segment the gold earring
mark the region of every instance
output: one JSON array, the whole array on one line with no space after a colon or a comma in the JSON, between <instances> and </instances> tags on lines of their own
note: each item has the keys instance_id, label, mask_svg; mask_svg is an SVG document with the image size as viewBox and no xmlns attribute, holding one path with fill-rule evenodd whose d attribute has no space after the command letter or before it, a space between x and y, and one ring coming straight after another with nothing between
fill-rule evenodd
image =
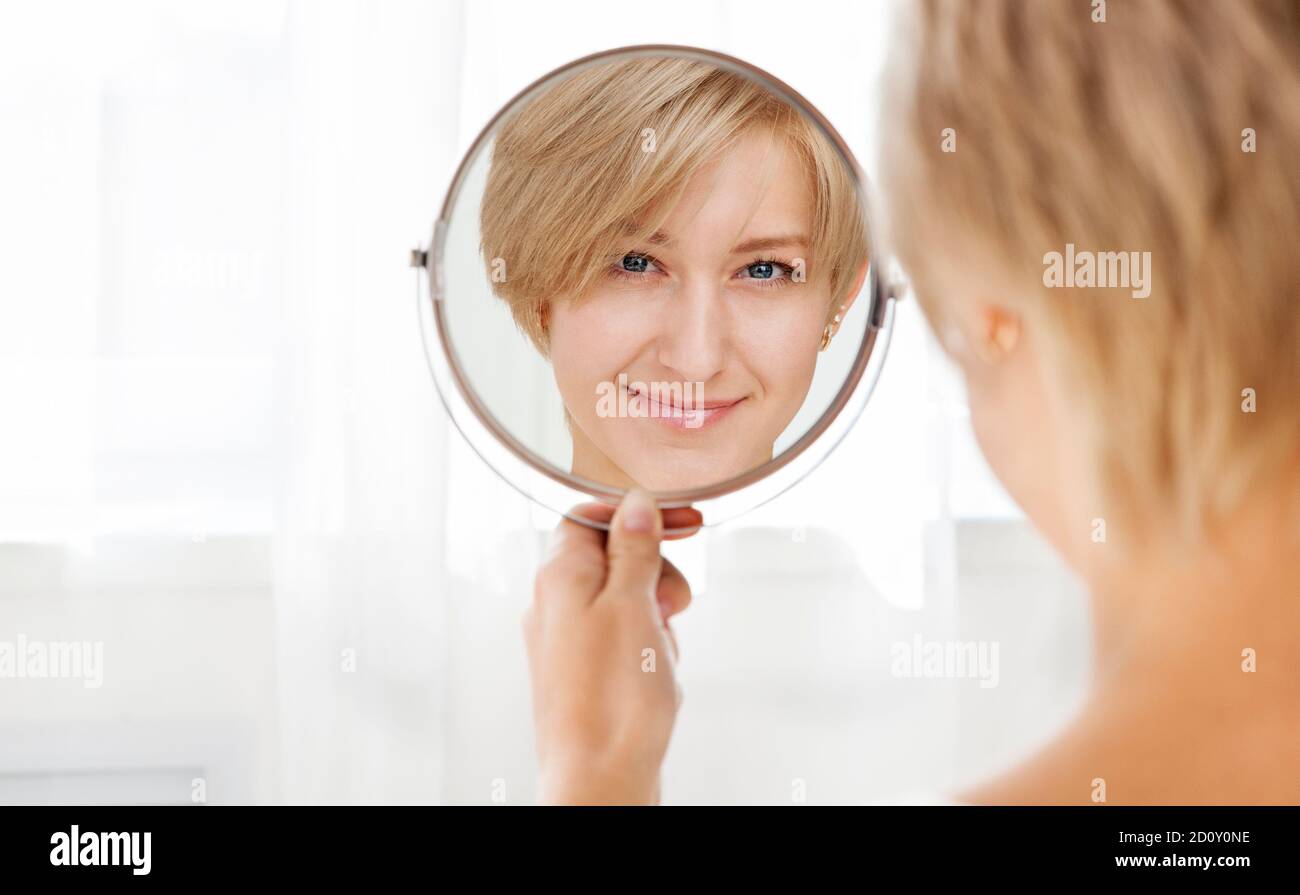
<instances>
[{"instance_id":1,"label":"gold earring","mask_svg":"<svg viewBox=\"0 0 1300 895\"><path fill-rule=\"evenodd\" d=\"M827 324L824 329L819 351L825 351L829 345L838 328L847 309L846 304L842 304L839 310L840 312L835 315L832 322Z\"/></svg>"}]
</instances>

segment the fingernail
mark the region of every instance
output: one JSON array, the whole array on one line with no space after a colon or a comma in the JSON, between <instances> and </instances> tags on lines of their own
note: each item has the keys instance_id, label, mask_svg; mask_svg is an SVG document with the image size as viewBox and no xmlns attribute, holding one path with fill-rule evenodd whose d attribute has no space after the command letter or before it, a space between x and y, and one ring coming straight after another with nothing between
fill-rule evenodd
<instances>
[{"instance_id":1,"label":"fingernail","mask_svg":"<svg viewBox=\"0 0 1300 895\"><path fill-rule=\"evenodd\" d=\"M648 533L654 531L656 522L655 517L658 511L653 501L646 492L639 490L632 490L625 496L623 504L622 526L625 531L635 533Z\"/></svg>"}]
</instances>

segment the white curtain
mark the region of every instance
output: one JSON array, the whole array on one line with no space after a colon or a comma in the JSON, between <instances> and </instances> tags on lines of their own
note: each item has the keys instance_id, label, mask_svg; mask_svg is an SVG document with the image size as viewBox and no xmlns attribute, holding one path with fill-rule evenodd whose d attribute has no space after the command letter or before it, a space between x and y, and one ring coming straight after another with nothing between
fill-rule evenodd
<instances>
[{"instance_id":1,"label":"white curtain","mask_svg":"<svg viewBox=\"0 0 1300 895\"><path fill-rule=\"evenodd\" d=\"M441 577L447 468L446 429L423 359L415 316L414 273L406 267L406 252L427 237L443 173L455 158L458 94L442 86L459 80L460 8L398 1L384 4L294 3L287 17L288 95L284 191L288 198L285 292L277 370L277 507L274 569L281 752L279 797L292 801L427 801L438 797L442 770L439 747L447 650Z\"/></svg>"}]
</instances>

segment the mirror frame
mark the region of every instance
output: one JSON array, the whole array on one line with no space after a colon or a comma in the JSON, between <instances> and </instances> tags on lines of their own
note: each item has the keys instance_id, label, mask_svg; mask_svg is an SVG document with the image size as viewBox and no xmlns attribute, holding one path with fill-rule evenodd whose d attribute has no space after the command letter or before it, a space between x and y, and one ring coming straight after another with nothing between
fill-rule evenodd
<instances>
[{"instance_id":1,"label":"mirror frame","mask_svg":"<svg viewBox=\"0 0 1300 895\"><path fill-rule=\"evenodd\" d=\"M887 350L897 292L883 281L879 271L887 265L871 227L871 203L865 175L839 133L812 104L778 78L742 60L714 51L684 45L648 44L615 48L586 56L546 73L511 98L480 131L459 163L437 216L428 250L417 248L411 252L410 266L417 268L417 294L425 352L441 401L459 432L490 468L529 499L588 526L606 528L555 504L594 498L604 503L617 503L626 490L566 473L521 443L492 415L468 382L450 336L445 309L445 245L450 219L470 170L506 118L549 85L584 68L620 59L666 55L691 59L724 68L762 85L810 119L827 137L855 180L868 238L868 274L862 293L868 296L867 318L855 360L834 398L810 428L776 457L740 475L706 487L653 493L660 508L696 506L748 489L763 481L775 481L777 487L755 495L758 499L720 519L705 517L705 526L724 521L770 500L799 482L832 451L856 420L872 391ZM501 468L510 464L478 442L479 433L471 433L467 409L489 436L532 471L563 487L544 500ZM783 481L774 474L790 468L817 442L827 435L834 435L809 465ZM427 294L418 287L420 269L429 277ZM866 378L865 389L858 389L874 360L874 375ZM830 431L838 419L842 424L837 435Z\"/></svg>"}]
</instances>

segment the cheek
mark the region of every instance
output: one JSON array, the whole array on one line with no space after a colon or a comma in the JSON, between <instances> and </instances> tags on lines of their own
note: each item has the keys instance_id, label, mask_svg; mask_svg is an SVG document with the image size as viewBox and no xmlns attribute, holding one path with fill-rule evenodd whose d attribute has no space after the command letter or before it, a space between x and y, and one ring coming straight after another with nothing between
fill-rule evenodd
<instances>
[{"instance_id":1,"label":"cheek","mask_svg":"<svg viewBox=\"0 0 1300 895\"><path fill-rule=\"evenodd\" d=\"M972 430L979 448L993 473L1011 490L1011 484L1008 480L1008 440L1016 426L1016 422L1009 406L998 398L987 379L977 378L967 375L965 381Z\"/></svg>"},{"instance_id":2,"label":"cheek","mask_svg":"<svg viewBox=\"0 0 1300 895\"><path fill-rule=\"evenodd\" d=\"M552 310L550 325L550 358L557 383L571 412L581 416L588 403L593 405L596 386L600 383L614 380L637 350L638 326L630 313L598 295L577 306L557 303Z\"/></svg>"},{"instance_id":3,"label":"cheek","mask_svg":"<svg viewBox=\"0 0 1300 895\"><path fill-rule=\"evenodd\" d=\"M803 395L810 384L819 354L819 347L825 322L824 300L818 298L813 301L793 303L777 312L743 318L734 335L735 345L746 366L760 382L769 395Z\"/></svg>"},{"instance_id":4,"label":"cheek","mask_svg":"<svg viewBox=\"0 0 1300 895\"><path fill-rule=\"evenodd\" d=\"M1032 445L1038 421L1044 412L1028 383L1032 381L1008 366L992 366L976 360L964 373L972 428L980 448L993 471L1016 499L1024 498L1022 482L1035 476L1025 460L1043 457L1042 445Z\"/></svg>"}]
</instances>

